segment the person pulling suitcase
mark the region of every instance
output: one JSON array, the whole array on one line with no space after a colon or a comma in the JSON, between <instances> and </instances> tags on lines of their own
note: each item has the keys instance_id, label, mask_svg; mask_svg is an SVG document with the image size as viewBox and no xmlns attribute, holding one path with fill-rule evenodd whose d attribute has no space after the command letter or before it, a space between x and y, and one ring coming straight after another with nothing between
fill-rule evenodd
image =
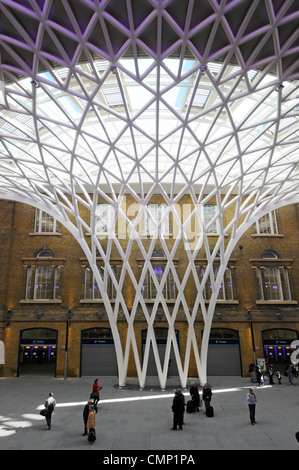
<instances>
[{"instance_id":1,"label":"person pulling suitcase","mask_svg":"<svg viewBox=\"0 0 299 470\"><path fill-rule=\"evenodd\" d=\"M208 417L212 417L214 415L214 411L212 406L211 405L212 393L211 389L206 382L204 385L203 391L202 398L204 402L206 411L205 412Z\"/></svg>"},{"instance_id":2,"label":"person pulling suitcase","mask_svg":"<svg viewBox=\"0 0 299 470\"><path fill-rule=\"evenodd\" d=\"M88 441L92 442L96 440L96 411L94 405L90 404L92 405L89 405L89 410L87 422L86 427L88 431Z\"/></svg>"}]
</instances>

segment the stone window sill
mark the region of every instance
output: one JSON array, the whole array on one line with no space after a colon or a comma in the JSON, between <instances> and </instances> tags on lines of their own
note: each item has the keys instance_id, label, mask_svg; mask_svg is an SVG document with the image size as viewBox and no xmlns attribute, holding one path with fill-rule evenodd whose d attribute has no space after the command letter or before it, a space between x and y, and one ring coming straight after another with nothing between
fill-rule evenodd
<instances>
[{"instance_id":1,"label":"stone window sill","mask_svg":"<svg viewBox=\"0 0 299 470\"><path fill-rule=\"evenodd\" d=\"M38 300L32 299L28 299L30 300L20 300L20 304L61 304L62 302L62 300L44 300L40 299Z\"/></svg>"},{"instance_id":2,"label":"stone window sill","mask_svg":"<svg viewBox=\"0 0 299 470\"><path fill-rule=\"evenodd\" d=\"M36 232L32 233L29 233L30 236L55 236L59 237L62 236L62 233L58 232Z\"/></svg>"},{"instance_id":3,"label":"stone window sill","mask_svg":"<svg viewBox=\"0 0 299 470\"><path fill-rule=\"evenodd\" d=\"M284 234L273 234L269 233L261 234L255 233L250 235L252 236L250 237L255 238L283 238L284 236Z\"/></svg>"},{"instance_id":4,"label":"stone window sill","mask_svg":"<svg viewBox=\"0 0 299 470\"><path fill-rule=\"evenodd\" d=\"M260 305L278 305L276 304L283 305L297 305L298 303L297 301L293 300L285 300L287 301L279 300L276 301L272 300L265 301L261 300L259 300L255 302L257 303L255 304Z\"/></svg>"}]
</instances>

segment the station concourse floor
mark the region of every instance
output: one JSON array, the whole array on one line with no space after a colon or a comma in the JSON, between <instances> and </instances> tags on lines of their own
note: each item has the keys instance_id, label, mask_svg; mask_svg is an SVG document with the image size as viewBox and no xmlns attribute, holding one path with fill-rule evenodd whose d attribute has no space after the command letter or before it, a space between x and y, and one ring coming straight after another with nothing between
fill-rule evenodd
<instances>
[{"instance_id":1,"label":"station concourse floor","mask_svg":"<svg viewBox=\"0 0 299 470\"><path fill-rule=\"evenodd\" d=\"M294 378L294 386L290 386L286 377L282 377L282 384L269 385L266 379L264 387L259 387L248 378L240 377L209 377L208 382L213 391L212 403L215 414L213 418L208 418L204 413L204 405L199 411L191 414L185 413L185 424L182 430L172 431L172 413L171 408L174 390L180 388L177 378L170 378L166 388L163 392L154 377L146 379L149 384L141 391L136 379L129 379L125 387L119 388L117 377L102 377L99 382L102 387L96 429L97 440L91 444L83 434L83 409L88 399L95 377L68 378L32 377L0 378L0 450L16 451L27 450L81 450L117 452L133 451L186 452L190 453L205 450L245 450L268 450L272 451L289 450L299 450L299 445L294 434L299 430L299 378ZM39 412L49 392L53 392L57 401L57 405L52 418L52 427L49 431L45 419ZM257 397L256 416L257 425L250 424L246 395L249 387L254 388ZM190 398L189 394L190 380L186 390L182 390L186 397L186 403Z\"/></svg>"}]
</instances>

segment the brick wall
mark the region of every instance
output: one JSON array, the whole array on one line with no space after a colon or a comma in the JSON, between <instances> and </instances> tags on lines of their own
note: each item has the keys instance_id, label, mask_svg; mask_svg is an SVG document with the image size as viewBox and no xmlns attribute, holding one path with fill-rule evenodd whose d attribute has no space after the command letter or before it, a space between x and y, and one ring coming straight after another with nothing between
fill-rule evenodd
<instances>
[{"instance_id":1,"label":"brick wall","mask_svg":"<svg viewBox=\"0 0 299 470\"><path fill-rule=\"evenodd\" d=\"M81 331L87 328L102 326L109 327L107 316L103 305L83 302L84 271L82 267L83 252L80 246L63 226L59 226L57 236L33 234L35 209L29 205L0 200L0 252L2 260L0 274L0 297L1 307L0 338L5 344L5 366L0 366L0 375L7 376L16 375L18 371L18 356L20 332L27 328L52 328L58 331L58 336L56 374L62 377L64 373L64 352L66 325L70 308L73 315L70 321L68 376L79 376L80 372ZM255 227L251 227L237 244L232 254L235 265L233 272L235 298L238 302L217 304L216 311L222 315L214 319L213 327L219 327L236 329L239 333L243 373L247 373L248 365L253 359L249 326L246 311L251 311L258 358L263 356L262 331L271 328L287 328L298 331L298 291L297 287L299 279L299 227L298 206L292 205L279 209L278 214L278 221L283 237L254 237ZM26 271L24 259L34 257L41 248L50 248L56 257L64 259L62 271L62 297L60 303L24 303L25 293ZM265 304L261 305L257 303L258 295L257 275L250 259L260 258L264 249L275 250L281 258L293 259L292 266L289 272L293 303ZM183 361L188 328L183 309L179 310L175 327L180 331L180 348ZM181 241L176 253L178 277L182 280L188 261L183 243ZM142 310L138 309L136 316L135 328L140 358L142 354L141 331L147 327ZM130 257L130 263L137 279L140 273L137 260L143 257L135 240ZM126 277L123 292L127 305L131 309L134 299L134 289L130 279ZM120 310L118 326L123 346L126 340L127 326L124 316ZM194 282L190 279L185 290L185 297L191 309L194 301ZM203 327L202 317L199 311L196 323L196 330L199 346ZM136 369L131 350L128 375L136 375ZM195 359L192 352L189 375L196 375ZM88 223L88 215L85 207L80 207L81 214ZM232 206L225 215L225 221L235 214ZM143 243L146 249L150 247L151 239L144 238ZM112 257L120 258L115 246L112 250ZM157 325L167 327L167 323L163 320L157 320ZM167 242L169 247L173 246L174 240L171 236ZM121 238L120 242L125 250L127 241ZM6 314L9 308L14 314L8 319ZM183 198L180 205L188 203L188 198ZM100 241L105 249L107 238ZM152 202L162 202L157 195ZM101 320L97 315L100 310L103 314ZM148 303L148 308L152 309L152 304ZM174 306L169 302L170 310ZM228 236L224 243L228 244Z\"/></svg>"}]
</instances>

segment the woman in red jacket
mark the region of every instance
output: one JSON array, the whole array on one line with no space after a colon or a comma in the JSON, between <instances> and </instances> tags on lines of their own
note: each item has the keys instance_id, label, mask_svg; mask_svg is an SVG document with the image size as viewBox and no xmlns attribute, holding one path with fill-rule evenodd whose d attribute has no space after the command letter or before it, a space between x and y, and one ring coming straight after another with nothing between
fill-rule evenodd
<instances>
[{"instance_id":1,"label":"woman in red jacket","mask_svg":"<svg viewBox=\"0 0 299 470\"><path fill-rule=\"evenodd\" d=\"M94 382L92 389L92 392L90 398L94 399L94 403L96 406L100 398L100 394L99 393L102 388L102 387L99 386L99 379L96 379Z\"/></svg>"}]
</instances>

